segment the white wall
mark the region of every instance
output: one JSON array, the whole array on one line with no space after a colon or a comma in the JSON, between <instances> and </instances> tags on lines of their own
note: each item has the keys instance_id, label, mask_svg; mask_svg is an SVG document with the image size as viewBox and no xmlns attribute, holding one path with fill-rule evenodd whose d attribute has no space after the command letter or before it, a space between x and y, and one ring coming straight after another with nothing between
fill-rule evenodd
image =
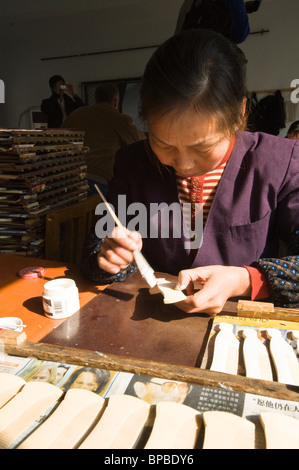
<instances>
[{"instance_id":1,"label":"white wall","mask_svg":"<svg viewBox=\"0 0 299 470\"><path fill-rule=\"evenodd\" d=\"M115 0L79 1L62 0L58 3L70 4L70 9L57 12L60 16L43 16L37 20L32 7L32 14L11 20L15 21L11 26L0 24L0 78L4 80L6 87L6 104L0 104L0 126L14 127L18 126L19 117L22 112L31 106L40 105L42 99L51 95L48 83L49 77L55 74L61 74L68 83L73 83L78 94L80 94L80 82L87 81L126 78L142 76L145 65L155 49L148 49L135 51L77 57L60 60L41 60L42 58L90 53L94 52L147 46L159 44L173 34L181 0L124 0ZM22 5L27 2L20 1L11 3ZM22 119L22 127L26 127L26 120ZM37 6L47 2L35 1Z\"/></svg>"},{"instance_id":2,"label":"white wall","mask_svg":"<svg viewBox=\"0 0 299 470\"><path fill-rule=\"evenodd\" d=\"M6 9L1 7L0 16L0 79L4 80L6 88L6 104L0 104L0 127L18 127L20 113L32 106L40 105L42 99L50 95L48 80L52 74L62 74L66 81L74 84L80 94L80 83L86 81L127 78L141 76L145 65L154 49L77 57L43 61L42 58L86 53L159 44L173 33L178 12L183 0L88 0L84 2L80 0L53 0L49 2L38 0L15 1L1 0ZM241 46L248 59L248 90L259 90L289 88L292 80L299 77L298 63L299 51L299 0L263 0L259 12L249 15L251 31L268 28L271 32L263 35L250 35ZM27 127L29 122L23 117L20 127ZM285 99L289 99L289 94L284 94Z\"/></svg>"}]
</instances>

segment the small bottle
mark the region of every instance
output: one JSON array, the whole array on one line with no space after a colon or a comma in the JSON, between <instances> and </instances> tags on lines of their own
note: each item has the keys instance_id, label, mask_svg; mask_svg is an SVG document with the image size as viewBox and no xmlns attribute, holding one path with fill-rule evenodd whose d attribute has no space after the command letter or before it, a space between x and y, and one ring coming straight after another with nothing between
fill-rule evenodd
<instances>
[{"instance_id":1,"label":"small bottle","mask_svg":"<svg viewBox=\"0 0 299 470\"><path fill-rule=\"evenodd\" d=\"M68 318L80 309L79 296L78 289L75 283L72 279L64 278L60 278L48 282L44 285L43 296L43 307L46 316L53 319L61 319Z\"/></svg>"}]
</instances>

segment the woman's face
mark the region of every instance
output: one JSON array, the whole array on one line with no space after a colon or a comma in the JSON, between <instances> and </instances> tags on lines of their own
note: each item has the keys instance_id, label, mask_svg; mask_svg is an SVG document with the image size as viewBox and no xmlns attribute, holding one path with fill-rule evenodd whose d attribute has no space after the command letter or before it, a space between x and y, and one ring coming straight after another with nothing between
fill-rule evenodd
<instances>
[{"instance_id":1,"label":"woman's face","mask_svg":"<svg viewBox=\"0 0 299 470\"><path fill-rule=\"evenodd\" d=\"M75 380L70 388L79 388L87 390L92 391L96 390L98 384L97 383L96 378L94 374L90 372L82 372Z\"/></svg>"},{"instance_id":2,"label":"woman's face","mask_svg":"<svg viewBox=\"0 0 299 470\"><path fill-rule=\"evenodd\" d=\"M161 163L173 167L182 177L200 176L214 169L219 165L228 149L231 139L216 131L215 121L211 118L207 119L196 114L192 110L188 110L180 115L174 112L167 114L161 118L149 120L149 139L151 147Z\"/></svg>"}]
</instances>

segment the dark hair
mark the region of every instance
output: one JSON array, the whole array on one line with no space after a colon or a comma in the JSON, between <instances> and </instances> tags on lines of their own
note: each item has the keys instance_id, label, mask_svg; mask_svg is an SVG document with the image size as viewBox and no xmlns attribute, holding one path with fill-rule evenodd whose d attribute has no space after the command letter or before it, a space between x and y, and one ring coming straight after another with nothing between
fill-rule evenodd
<instances>
[{"instance_id":1,"label":"dark hair","mask_svg":"<svg viewBox=\"0 0 299 470\"><path fill-rule=\"evenodd\" d=\"M110 371L106 370L86 367L78 367L71 375L63 386L63 390L66 391L70 389L72 385L81 374L85 372L90 372L88 373L94 374L96 382L97 382L97 387L94 391L96 392L94 393L100 393L104 388L108 382L110 378Z\"/></svg>"},{"instance_id":2,"label":"dark hair","mask_svg":"<svg viewBox=\"0 0 299 470\"><path fill-rule=\"evenodd\" d=\"M100 102L105 102L112 103L119 96L119 92L118 88L114 84L108 83L103 83L98 86L95 92L95 98L97 103Z\"/></svg>"},{"instance_id":3,"label":"dark hair","mask_svg":"<svg viewBox=\"0 0 299 470\"><path fill-rule=\"evenodd\" d=\"M196 112L216 117L220 132L233 132L236 125L240 128L245 128L245 121L242 112L242 106L243 100L246 95L246 59L242 52L233 44L219 34L208 30L199 29L183 32L170 38L157 49L146 66L142 82L140 114L144 120L162 116L172 111L182 112L193 108Z\"/></svg>"},{"instance_id":4,"label":"dark hair","mask_svg":"<svg viewBox=\"0 0 299 470\"><path fill-rule=\"evenodd\" d=\"M62 76L58 75L56 75L52 76L49 80L49 85L51 89L53 88L58 81L63 81L61 82L65 83L65 81Z\"/></svg>"},{"instance_id":5,"label":"dark hair","mask_svg":"<svg viewBox=\"0 0 299 470\"><path fill-rule=\"evenodd\" d=\"M287 132L287 137L290 138L295 138L299 136L299 120L295 121L290 125L290 126Z\"/></svg>"}]
</instances>

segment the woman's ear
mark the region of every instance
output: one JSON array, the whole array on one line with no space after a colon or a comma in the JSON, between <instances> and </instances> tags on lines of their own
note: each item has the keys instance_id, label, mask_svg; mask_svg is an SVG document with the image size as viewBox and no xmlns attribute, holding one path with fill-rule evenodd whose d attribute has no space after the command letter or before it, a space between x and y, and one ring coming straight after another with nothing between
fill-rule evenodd
<instances>
[{"instance_id":1,"label":"woman's ear","mask_svg":"<svg viewBox=\"0 0 299 470\"><path fill-rule=\"evenodd\" d=\"M247 104L247 97L244 97L242 103L242 115L245 116Z\"/></svg>"}]
</instances>

